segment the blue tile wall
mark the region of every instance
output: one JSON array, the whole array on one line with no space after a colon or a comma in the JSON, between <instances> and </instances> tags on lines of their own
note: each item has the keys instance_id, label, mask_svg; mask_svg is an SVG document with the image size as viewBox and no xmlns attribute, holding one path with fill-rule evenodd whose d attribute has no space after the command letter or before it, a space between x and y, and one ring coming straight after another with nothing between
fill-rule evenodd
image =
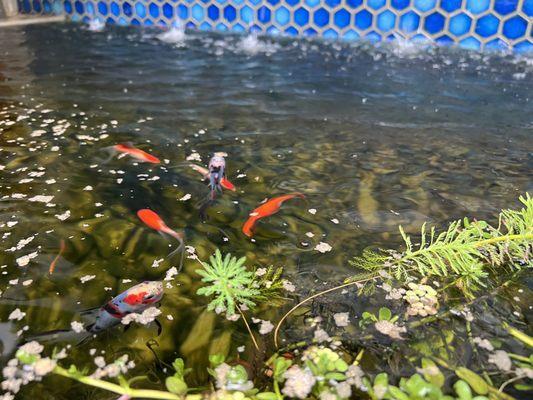
<instances>
[{"instance_id":1,"label":"blue tile wall","mask_svg":"<svg viewBox=\"0 0 533 400\"><path fill-rule=\"evenodd\" d=\"M315 36L353 40L362 38L375 41L399 38L410 40L426 40L445 45L455 44L468 49L512 49L519 52L533 51L533 0L19 0L19 8L22 13L65 13L71 20L87 22L96 18L109 24L128 25L156 25L167 26L179 24L191 29L245 32L262 32L272 34Z\"/></svg>"}]
</instances>

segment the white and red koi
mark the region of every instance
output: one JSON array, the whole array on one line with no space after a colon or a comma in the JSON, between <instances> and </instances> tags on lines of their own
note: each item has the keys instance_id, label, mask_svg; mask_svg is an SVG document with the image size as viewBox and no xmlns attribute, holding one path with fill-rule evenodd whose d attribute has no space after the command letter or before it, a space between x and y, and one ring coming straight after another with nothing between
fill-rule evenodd
<instances>
[{"instance_id":1,"label":"white and red koi","mask_svg":"<svg viewBox=\"0 0 533 400\"><path fill-rule=\"evenodd\" d=\"M115 145L107 149L111 150L112 156L118 153L127 155L137 160L137 161L151 163L156 164L160 164L160 159L142 150L135 147L129 142Z\"/></svg>"},{"instance_id":2,"label":"white and red koi","mask_svg":"<svg viewBox=\"0 0 533 400\"><path fill-rule=\"evenodd\" d=\"M190 167L194 170L198 172L203 175L204 179L210 179L210 173L208 169L204 167L196 165L197 164L190 164ZM225 189L233 191L236 191L236 188L233 183L230 182L226 177L222 177L220 180L220 186Z\"/></svg>"},{"instance_id":3,"label":"white and red koi","mask_svg":"<svg viewBox=\"0 0 533 400\"><path fill-rule=\"evenodd\" d=\"M93 333L97 333L116 325L120 323L123 317L132 313L140 313L161 300L163 296L163 283L159 281L145 281L128 289L117 296L101 307L97 315L95 323L87 327L87 331Z\"/></svg>"}]
</instances>

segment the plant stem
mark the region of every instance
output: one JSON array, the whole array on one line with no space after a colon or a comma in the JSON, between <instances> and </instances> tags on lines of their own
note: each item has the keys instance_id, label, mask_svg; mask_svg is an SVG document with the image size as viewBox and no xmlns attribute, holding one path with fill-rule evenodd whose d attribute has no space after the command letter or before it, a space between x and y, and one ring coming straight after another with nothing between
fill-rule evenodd
<instances>
[{"instance_id":1,"label":"plant stem","mask_svg":"<svg viewBox=\"0 0 533 400\"><path fill-rule=\"evenodd\" d=\"M276 396L277 396L278 400L283 400L283 396L280 391L278 382L274 379L273 385Z\"/></svg>"},{"instance_id":2,"label":"plant stem","mask_svg":"<svg viewBox=\"0 0 533 400\"><path fill-rule=\"evenodd\" d=\"M110 382L85 376L78 376L70 373L62 367L56 366L53 371L54 373L77 381L84 384L102 389L111 392L122 395L126 395L132 398L139 398L165 400L182 400L184 398L169 392L145 389L133 389L128 387L124 387ZM187 396L187 399L192 400L200 399L201 395Z\"/></svg>"},{"instance_id":3,"label":"plant stem","mask_svg":"<svg viewBox=\"0 0 533 400\"><path fill-rule=\"evenodd\" d=\"M253 333L246 318L244 314L238 305L236 305L237 310L238 310L242 317L248 331L255 347L257 351L260 351L260 349Z\"/></svg>"},{"instance_id":4,"label":"plant stem","mask_svg":"<svg viewBox=\"0 0 533 400\"><path fill-rule=\"evenodd\" d=\"M276 348L279 348L278 336L280 327L287 318L290 315L297 309L304 304L313 299L319 297L323 295L343 288L370 281L374 280L380 276L377 271L373 276L364 279L343 284L320 292L307 298L300 302L289 310L280 320L277 325L274 332L274 343Z\"/></svg>"}]
</instances>

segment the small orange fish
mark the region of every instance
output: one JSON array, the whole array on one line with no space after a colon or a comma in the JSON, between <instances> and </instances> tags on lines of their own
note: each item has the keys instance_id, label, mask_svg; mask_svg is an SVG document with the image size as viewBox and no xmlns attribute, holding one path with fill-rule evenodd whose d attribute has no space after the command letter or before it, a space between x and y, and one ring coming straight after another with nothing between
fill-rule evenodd
<instances>
[{"instance_id":1,"label":"small orange fish","mask_svg":"<svg viewBox=\"0 0 533 400\"><path fill-rule=\"evenodd\" d=\"M242 230L245 235L249 237L253 237L253 231L258 220L265 217L272 215L278 212L282 204L286 201L297 197L301 198L305 198L304 194L296 193L281 196L268 200L252 211L247 221L243 224Z\"/></svg>"},{"instance_id":2,"label":"small orange fish","mask_svg":"<svg viewBox=\"0 0 533 400\"><path fill-rule=\"evenodd\" d=\"M49 271L50 276L54 271L57 263L60 257L63 253L64 252L66 247L65 242L62 238L60 241L60 247L59 252L50 264Z\"/></svg>"},{"instance_id":3,"label":"small orange fish","mask_svg":"<svg viewBox=\"0 0 533 400\"><path fill-rule=\"evenodd\" d=\"M148 209L142 209L137 212L139 219L149 227L161 233L170 235L182 243L183 243L183 234L175 231L168 227L159 215L153 211Z\"/></svg>"},{"instance_id":4,"label":"small orange fish","mask_svg":"<svg viewBox=\"0 0 533 400\"><path fill-rule=\"evenodd\" d=\"M112 149L117 152L121 153L126 154L142 162L146 162L150 163L159 164L160 160L156 157L144 151L134 147L131 143L125 143L121 144L113 145Z\"/></svg>"},{"instance_id":5,"label":"small orange fish","mask_svg":"<svg viewBox=\"0 0 533 400\"><path fill-rule=\"evenodd\" d=\"M210 173L208 169L201 166L199 166L195 164L190 164L190 167L196 171L203 175L204 179L208 179L210 177ZM220 180L220 185L225 189L233 191L236 191L236 187L229 180L224 177Z\"/></svg>"}]
</instances>

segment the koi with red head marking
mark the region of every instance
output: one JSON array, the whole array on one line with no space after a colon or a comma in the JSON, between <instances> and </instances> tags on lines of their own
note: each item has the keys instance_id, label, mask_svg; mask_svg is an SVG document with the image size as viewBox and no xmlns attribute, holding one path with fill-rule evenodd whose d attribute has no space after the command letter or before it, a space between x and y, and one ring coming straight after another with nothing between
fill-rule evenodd
<instances>
[{"instance_id":1,"label":"koi with red head marking","mask_svg":"<svg viewBox=\"0 0 533 400\"><path fill-rule=\"evenodd\" d=\"M160 163L160 159L142 150L135 147L130 143L123 143L112 146L111 150L116 153L120 153L128 155L133 158L139 161L149 163L158 164Z\"/></svg>"},{"instance_id":2,"label":"koi with red head marking","mask_svg":"<svg viewBox=\"0 0 533 400\"><path fill-rule=\"evenodd\" d=\"M95 323L87 327L87 330L92 333L96 333L109 328L118 324L124 316L133 313L140 313L161 300L163 296L163 284L159 281L145 281L134 286L128 289L117 296L104 305L98 312Z\"/></svg>"},{"instance_id":3,"label":"koi with red head marking","mask_svg":"<svg viewBox=\"0 0 533 400\"><path fill-rule=\"evenodd\" d=\"M259 219L267 217L274 214L278 212L282 204L286 201L292 199L296 197L301 198L305 198L304 194L296 193L276 197L267 201L256 208L249 214L249 219L243 224L242 230L245 235L249 237L253 237L253 231Z\"/></svg>"}]
</instances>

